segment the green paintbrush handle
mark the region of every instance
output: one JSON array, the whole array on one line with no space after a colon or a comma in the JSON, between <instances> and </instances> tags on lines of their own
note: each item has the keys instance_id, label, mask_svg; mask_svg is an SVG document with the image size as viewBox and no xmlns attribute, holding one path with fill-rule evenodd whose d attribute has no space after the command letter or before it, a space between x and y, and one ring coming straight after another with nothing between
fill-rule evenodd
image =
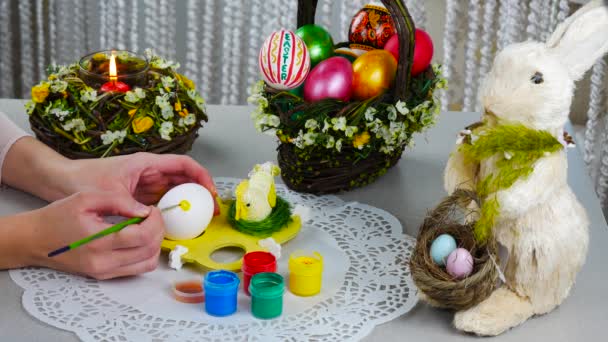
<instances>
[{"instance_id":1,"label":"green paintbrush handle","mask_svg":"<svg viewBox=\"0 0 608 342\"><path fill-rule=\"evenodd\" d=\"M70 249L73 249L82 245L90 242L94 240L111 234L119 231L129 225L136 224L142 222L145 218L139 218L135 217L137 218L132 218L121 222L97 233L75 242L71 243L69 246Z\"/></svg>"}]
</instances>

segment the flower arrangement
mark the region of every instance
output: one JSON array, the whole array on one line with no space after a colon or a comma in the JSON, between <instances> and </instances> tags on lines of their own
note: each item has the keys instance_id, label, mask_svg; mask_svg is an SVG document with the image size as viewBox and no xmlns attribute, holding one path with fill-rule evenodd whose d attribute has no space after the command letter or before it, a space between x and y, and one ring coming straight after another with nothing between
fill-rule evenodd
<instances>
[{"instance_id":1,"label":"flower arrangement","mask_svg":"<svg viewBox=\"0 0 608 342\"><path fill-rule=\"evenodd\" d=\"M164 59L147 50L146 57L149 61L149 67L144 84L124 92L118 91L103 91L94 86L89 85L79 72L79 63L66 66L49 66L48 71L48 79L33 87L31 92L32 98L26 105L26 110L30 117L31 126L38 138L68 157L79 158L101 157L145 151L161 153L171 152L184 153L190 148L203 121L207 121L205 102L195 88L194 83L185 76L176 72L179 64ZM94 69L107 64L108 56L102 52L92 56L90 68ZM128 55L117 54L118 66L128 66L138 62Z\"/></svg>"},{"instance_id":2,"label":"flower arrangement","mask_svg":"<svg viewBox=\"0 0 608 342\"><path fill-rule=\"evenodd\" d=\"M412 143L411 137L414 133L421 132L433 125L441 107L438 97L434 96L435 90L445 88L447 82L441 75L441 67L435 64L433 70L435 77L429 80L422 77L413 81L425 82L419 89L421 97L414 97L408 102L399 100L393 104L382 102L378 96L367 101L348 103L330 100L315 107L313 111L304 111L293 114L290 121L281 121L279 112L268 103L289 102L293 107L306 103L303 99L289 92L269 93L262 80L251 87L251 95L247 101L258 107L250 114L257 131L277 136L282 143L294 145L304 157L313 155L317 152L326 153L340 153L345 146L351 146L358 157L364 158L374 151L390 154Z\"/></svg>"}]
</instances>

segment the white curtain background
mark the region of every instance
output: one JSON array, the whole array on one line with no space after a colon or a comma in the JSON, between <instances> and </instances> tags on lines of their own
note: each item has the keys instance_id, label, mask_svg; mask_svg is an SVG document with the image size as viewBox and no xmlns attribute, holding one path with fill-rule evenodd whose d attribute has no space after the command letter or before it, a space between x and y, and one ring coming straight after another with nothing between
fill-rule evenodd
<instances>
[{"instance_id":1,"label":"white curtain background","mask_svg":"<svg viewBox=\"0 0 608 342\"><path fill-rule=\"evenodd\" d=\"M258 79L257 56L260 45L269 33L280 28L295 29L297 0L107 0L0 0L0 97L28 97L31 86L43 79L47 65L72 63L88 52L110 48L125 49L140 52L149 47L161 55L181 63L183 72L196 82L198 88L210 104L244 104L251 84ZM451 88L442 96L445 109L472 111L479 109L476 98L481 80L489 69L497 52L507 44L528 39L544 40L559 22L579 6L568 0L445 0L445 10L427 14L429 1L405 0L418 27L425 28L428 22L444 21L443 38L434 42L443 53L443 63ZM596 65L577 99L582 104L575 107L584 113L573 113L582 123L579 143L591 175L604 208L608 208L608 103L605 90L608 85L606 59ZM357 10L371 0L319 0L316 22L329 29L336 42L345 41L350 20Z\"/></svg>"}]
</instances>

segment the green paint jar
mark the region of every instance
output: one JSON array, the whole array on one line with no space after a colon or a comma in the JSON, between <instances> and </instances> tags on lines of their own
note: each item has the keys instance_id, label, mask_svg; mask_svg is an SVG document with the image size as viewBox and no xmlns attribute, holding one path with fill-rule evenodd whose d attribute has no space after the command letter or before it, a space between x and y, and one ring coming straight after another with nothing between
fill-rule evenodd
<instances>
[{"instance_id":1,"label":"green paint jar","mask_svg":"<svg viewBox=\"0 0 608 342\"><path fill-rule=\"evenodd\" d=\"M285 290L285 285L283 277L279 274L275 273L264 272L255 274L251 279L249 290L251 297L251 310L254 317L261 319L270 319L278 317L282 314L283 306L283 297Z\"/></svg>"}]
</instances>

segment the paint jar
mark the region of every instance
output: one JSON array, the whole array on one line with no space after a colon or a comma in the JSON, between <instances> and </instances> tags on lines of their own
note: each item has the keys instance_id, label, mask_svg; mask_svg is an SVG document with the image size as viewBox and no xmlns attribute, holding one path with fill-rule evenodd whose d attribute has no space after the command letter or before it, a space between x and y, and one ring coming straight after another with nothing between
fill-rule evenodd
<instances>
[{"instance_id":1,"label":"paint jar","mask_svg":"<svg viewBox=\"0 0 608 342\"><path fill-rule=\"evenodd\" d=\"M221 317L230 315L236 312L237 308L237 295L240 281L236 273L224 270L208 272L205 276L204 281L205 303L205 310L209 315Z\"/></svg>"},{"instance_id":2,"label":"paint jar","mask_svg":"<svg viewBox=\"0 0 608 342\"><path fill-rule=\"evenodd\" d=\"M289 272L289 288L292 293L299 296L312 296L318 294L321 290L323 266L323 258L318 252L308 253L300 251L296 251L290 255L288 264Z\"/></svg>"},{"instance_id":3,"label":"paint jar","mask_svg":"<svg viewBox=\"0 0 608 342\"><path fill-rule=\"evenodd\" d=\"M276 272L277 266L276 258L271 253L263 251L256 251L245 254L243 258L242 268L243 274L243 288L246 294L250 295L249 291L249 287L252 276L258 273L267 272Z\"/></svg>"},{"instance_id":4,"label":"paint jar","mask_svg":"<svg viewBox=\"0 0 608 342\"><path fill-rule=\"evenodd\" d=\"M191 304L196 303L201 303L204 301L205 297L201 280L200 281L200 277L198 280L177 281L173 283L172 288L174 298L178 301Z\"/></svg>"},{"instance_id":5,"label":"paint jar","mask_svg":"<svg viewBox=\"0 0 608 342\"><path fill-rule=\"evenodd\" d=\"M285 289L285 285L283 277L279 274L275 273L264 272L255 274L251 279L249 290L252 296L251 305L252 314L257 318L262 319L270 319L278 317L282 314L283 306L283 297Z\"/></svg>"}]
</instances>

